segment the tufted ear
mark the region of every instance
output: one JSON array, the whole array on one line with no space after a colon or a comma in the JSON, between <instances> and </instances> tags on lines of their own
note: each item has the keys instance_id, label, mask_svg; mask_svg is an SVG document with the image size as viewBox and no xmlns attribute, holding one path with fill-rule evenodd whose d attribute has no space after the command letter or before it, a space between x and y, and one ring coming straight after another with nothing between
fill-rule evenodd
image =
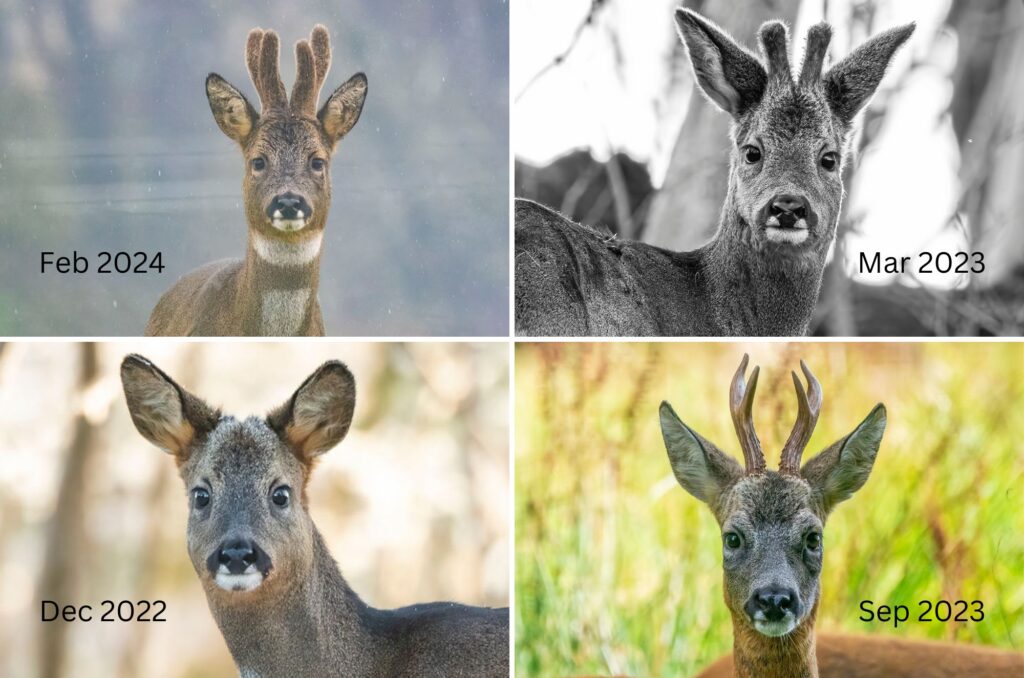
<instances>
[{"instance_id":1,"label":"tufted ear","mask_svg":"<svg viewBox=\"0 0 1024 678\"><path fill-rule=\"evenodd\" d=\"M721 492L731 484L744 475L744 471L737 462L685 425L678 417L669 403L663 402L660 408L660 420L663 437L672 469L680 485L696 498L712 506Z\"/></svg>"},{"instance_id":2,"label":"tufted ear","mask_svg":"<svg viewBox=\"0 0 1024 678\"><path fill-rule=\"evenodd\" d=\"M241 145L244 145L255 126L259 116L247 99L233 86L216 73L210 73L206 81L206 91L209 104L215 120L222 131L229 137Z\"/></svg>"},{"instance_id":3,"label":"tufted ear","mask_svg":"<svg viewBox=\"0 0 1024 678\"><path fill-rule=\"evenodd\" d=\"M833 112L846 123L850 123L872 96L876 90L895 53L909 38L915 29L915 24L911 23L903 26L890 29L871 38L833 66L824 77L825 92Z\"/></svg>"},{"instance_id":4,"label":"tufted ear","mask_svg":"<svg viewBox=\"0 0 1024 678\"><path fill-rule=\"evenodd\" d=\"M303 464L310 465L316 457L328 451L340 442L348 432L353 417L355 401L355 384L354 377L345 365L338 361L329 361L316 370L296 391L286 403L272 412L267 418L268 423L292 448L295 454Z\"/></svg>"},{"instance_id":5,"label":"tufted ear","mask_svg":"<svg viewBox=\"0 0 1024 678\"><path fill-rule=\"evenodd\" d=\"M179 464L187 461L192 443L200 436L212 430L219 418L219 413L211 408L203 401L183 389L155 365L140 355L132 354L125 357L121 366L121 379L130 415L137 429L143 437L166 452L174 455Z\"/></svg>"},{"instance_id":6,"label":"tufted ear","mask_svg":"<svg viewBox=\"0 0 1024 678\"><path fill-rule=\"evenodd\" d=\"M702 90L712 102L735 118L741 115L761 100L767 81L767 74L761 63L735 41L723 30L699 14L688 9L680 8L674 13L679 35L686 46L696 79Z\"/></svg>"},{"instance_id":7,"label":"tufted ear","mask_svg":"<svg viewBox=\"0 0 1024 678\"><path fill-rule=\"evenodd\" d=\"M873 467L886 425L887 420L885 406L879 403L864 420L846 437L835 443L806 463L801 470L801 475L810 485L823 515L828 515L837 504L849 498L865 484Z\"/></svg>"},{"instance_id":8,"label":"tufted ear","mask_svg":"<svg viewBox=\"0 0 1024 678\"><path fill-rule=\"evenodd\" d=\"M341 138L349 132L359 119L366 97L368 86L367 77L362 73L357 73L335 90L321 108L317 116L333 148Z\"/></svg>"}]
</instances>

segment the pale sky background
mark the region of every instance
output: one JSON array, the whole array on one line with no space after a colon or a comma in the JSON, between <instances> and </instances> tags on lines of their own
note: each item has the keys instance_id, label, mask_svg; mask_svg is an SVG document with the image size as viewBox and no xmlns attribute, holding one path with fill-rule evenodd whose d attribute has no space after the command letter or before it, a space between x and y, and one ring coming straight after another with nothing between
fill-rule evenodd
<instances>
[{"instance_id":1,"label":"pale sky background","mask_svg":"<svg viewBox=\"0 0 1024 678\"><path fill-rule=\"evenodd\" d=\"M599 159L606 159L613 150L623 150L636 159L648 162L655 185L660 186L691 92L682 91L670 96L666 91L668 63L675 36L672 0L612 0L583 34L570 56L523 92L528 81L566 47L590 5L590 0L517 0L511 4L511 91L513 99L513 141L516 157L541 165L576 148L590 148ZM875 25L882 29L916 20L918 30L896 58L874 101L890 96L890 111L870 151L861 156L854 186L847 186L853 216L862 217L862 233L849 236L847 270L854 274L856 253L879 251L894 256L916 256L921 250L956 252L966 249L966 238L946 223L957 202L959 154L950 122L943 114L952 93L948 77L955 62L956 38L950 32L937 33L948 10L948 1L910 3L881 0ZM822 2L804 0L795 26L794 63L800 63L807 27L822 19ZM846 30L837 30L831 45L832 58L840 58L851 51ZM838 26L849 13L850 0L831 0L829 20ZM931 287L957 286L958 276L931 274L925 277ZM888 283L892 275L853 275L859 282ZM613 28L622 57L621 69L615 66ZM912 61L920 64L912 76L905 77ZM750 47L754 36L735 36ZM854 42L860 45L868 36L856 36Z\"/></svg>"}]
</instances>

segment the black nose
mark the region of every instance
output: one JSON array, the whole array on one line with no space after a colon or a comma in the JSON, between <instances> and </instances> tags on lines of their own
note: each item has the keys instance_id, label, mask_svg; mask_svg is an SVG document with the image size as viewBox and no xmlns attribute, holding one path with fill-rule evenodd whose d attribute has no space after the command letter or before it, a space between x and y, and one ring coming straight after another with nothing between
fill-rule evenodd
<instances>
[{"instance_id":1,"label":"black nose","mask_svg":"<svg viewBox=\"0 0 1024 678\"><path fill-rule=\"evenodd\" d=\"M259 559L258 546L251 540L236 539L224 543L217 554L217 564L226 567L230 574L242 574L250 566L256 564Z\"/></svg>"},{"instance_id":2,"label":"black nose","mask_svg":"<svg viewBox=\"0 0 1024 678\"><path fill-rule=\"evenodd\" d=\"M807 203L802 197L793 195L783 194L775 197L771 203L770 208L770 215L777 217L787 214L791 214L798 219L806 217Z\"/></svg>"},{"instance_id":3,"label":"black nose","mask_svg":"<svg viewBox=\"0 0 1024 678\"><path fill-rule=\"evenodd\" d=\"M745 611L752 620L759 610L768 621L778 621L783 619L788 612L798 616L798 597L795 591L779 587L764 587L755 591L745 606Z\"/></svg>"},{"instance_id":4,"label":"black nose","mask_svg":"<svg viewBox=\"0 0 1024 678\"><path fill-rule=\"evenodd\" d=\"M303 197L295 193L287 192L276 197L271 202L267 209L267 214L271 219L278 218L288 220L300 218L308 219L312 214L312 209Z\"/></svg>"}]
</instances>

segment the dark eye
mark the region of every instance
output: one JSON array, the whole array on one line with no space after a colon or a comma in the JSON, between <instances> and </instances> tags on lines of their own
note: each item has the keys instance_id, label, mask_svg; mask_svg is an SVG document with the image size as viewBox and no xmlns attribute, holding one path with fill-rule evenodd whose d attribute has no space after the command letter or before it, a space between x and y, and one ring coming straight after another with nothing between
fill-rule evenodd
<instances>
[{"instance_id":1,"label":"dark eye","mask_svg":"<svg viewBox=\"0 0 1024 678\"><path fill-rule=\"evenodd\" d=\"M274 504L279 507L284 507L288 505L290 501L290 488L287 486L280 486L274 490L271 497Z\"/></svg>"},{"instance_id":2,"label":"dark eye","mask_svg":"<svg viewBox=\"0 0 1024 678\"><path fill-rule=\"evenodd\" d=\"M817 551L821 547L822 539L821 534L816 532L809 532L805 539L807 548L812 551Z\"/></svg>"},{"instance_id":3,"label":"dark eye","mask_svg":"<svg viewBox=\"0 0 1024 678\"><path fill-rule=\"evenodd\" d=\"M744 158L748 164L755 164L761 160L762 154L760 150L755 146L749 145L742 148Z\"/></svg>"},{"instance_id":4,"label":"dark eye","mask_svg":"<svg viewBox=\"0 0 1024 678\"><path fill-rule=\"evenodd\" d=\"M263 157L258 157L251 160L251 166L254 171L263 171L266 166L266 161Z\"/></svg>"},{"instance_id":5,"label":"dark eye","mask_svg":"<svg viewBox=\"0 0 1024 678\"><path fill-rule=\"evenodd\" d=\"M837 154L833 152L828 152L823 155L821 159L821 164L824 169L828 171L834 171L838 164L839 159Z\"/></svg>"},{"instance_id":6,"label":"dark eye","mask_svg":"<svg viewBox=\"0 0 1024 678\"><path fill-rule=\"evenodd\" d=\"M325 167L325 162L322 158L318 158L314 157L310 163L311 167L314 171L319 172L323 171Z\"/></svg>"},{"instance_id":7,"label":"dark eye","mask_svg":"<svg viewBox=\"0 0 1024 678\"><path fill-rule=\"evenodd\" d=\"M727 532L722 536L726 547L730 549L738 549L742 544L742 540L738 533L732 532Z\"/></svg>"},{"instance_id":8,"label":"dark eye","mask_svg":"<svg viewBox=\"0 0 1024 678\"><path fill-rule=\"evenodd\" d=\"M210 501L210 492L202 487L193 489L194 504L196 508L201 509L209 505Z\"/></svg>"}]
</instances>

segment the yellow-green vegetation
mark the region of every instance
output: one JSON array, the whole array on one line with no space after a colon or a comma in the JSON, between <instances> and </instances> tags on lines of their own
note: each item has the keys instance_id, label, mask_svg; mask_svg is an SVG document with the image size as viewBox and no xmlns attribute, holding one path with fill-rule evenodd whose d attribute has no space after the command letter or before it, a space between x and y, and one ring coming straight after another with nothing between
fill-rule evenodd
<instances>
[{"instance_id":1,"label":"yellow-green vegetation","mask_svg":"<svg viewBox=\"0 0 1024 678\"><path fill-rule=\"evenodd\" d=\"M860 491L835 510L827 526L818 629L1024 647L1024 347L1016 344L634 344L519 344L516 356L516 663L518 676L555 676L590 673L648 676L690 675L732 647L731 622L722 598L721 544L718 526L708 509L678 486L670 470L658 424L657 405L667 399L690 426L737 458L740 453L727 408L727 387L745 349L762 369L753 416L770 466L774 466L797 413L790 372L803 357L822 383L825 403L805 459L851 431L879 400L889 408L888 427L871 477ZM985 617L981 623L866 623L859 620L861 600L911 606L912 620L920 611L918 600L983 600Z\"/></svg>"}]
</instances>

